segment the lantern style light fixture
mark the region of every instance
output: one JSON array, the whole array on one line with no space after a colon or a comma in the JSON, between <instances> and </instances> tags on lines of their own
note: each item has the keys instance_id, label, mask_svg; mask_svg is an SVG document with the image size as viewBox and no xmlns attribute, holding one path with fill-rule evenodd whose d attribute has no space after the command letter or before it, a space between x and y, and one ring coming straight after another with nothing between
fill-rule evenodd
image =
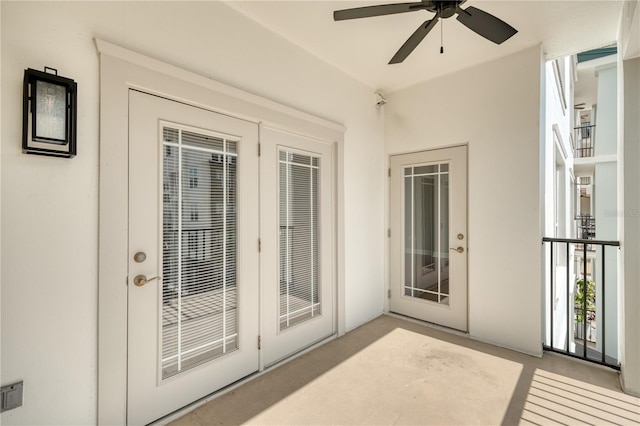
<instances>
[{"instance_id":1,"label":"lantern style light fixture","mask_svg":"<svg viewBox=\"0 0 640 426\"><path fill-rule=\"evenodd\" d=\"M45 67L45 71L38 71L30 68L25 70L23 92L23 138L22 145L23 153L70 158L76 156L77 100L77 85L74 80L57 75L57 69Z\"/></svg>"}]
</instances>

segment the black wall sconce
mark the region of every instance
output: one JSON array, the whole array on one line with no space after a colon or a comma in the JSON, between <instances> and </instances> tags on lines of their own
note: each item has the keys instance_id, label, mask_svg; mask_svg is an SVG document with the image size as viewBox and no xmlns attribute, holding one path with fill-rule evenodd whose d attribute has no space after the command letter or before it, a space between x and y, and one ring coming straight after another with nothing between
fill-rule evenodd
<instances>
[{"instance_id":1,"label":"black wall sconce","mask_svg":"<svg viewBox=\"0 0 640 426\"><path fill-rule=\"evenodd\" d=\"M23 153L70 158L76 156L77 102L77 85L74 80L57 75L57 70L45 66L44 72L26 68L24 75L23 98L23 138L22 145Z\"/></svg>"}]
</instances>

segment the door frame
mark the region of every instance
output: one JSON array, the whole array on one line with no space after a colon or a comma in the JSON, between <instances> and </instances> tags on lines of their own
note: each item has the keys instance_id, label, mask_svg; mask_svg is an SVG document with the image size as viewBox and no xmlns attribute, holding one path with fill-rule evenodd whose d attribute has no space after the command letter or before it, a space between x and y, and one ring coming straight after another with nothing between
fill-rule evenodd
<instances>
[{"instance_id":1,"label":"door frame","mask_svg":"<svg viewBox=\"0 0 640 426\"><path fill-rule=\"evenodd\" d=\"M336 155L335 162L334 221L336 225L333 274L336 285L336 313L337 335L345 333L344 301L345 297L344 278L344 133L346 129L343 125L331 122L165 63L96 38L96 45L100 63L99 230L98 303L98 424L126 424L127 394L127 321L128 185L128 106L129 90L133 89L214 112L327 141L333 143Z\"/></svg>"},{"instance_id":2,"label":"door frame","mask_svg":"<svg viewBox=\"0 0 640 426\"><path fill-rule=\"evenodd\" d=\"M415 154L423 152L436 151L452 148L464 147L466 150L466 162L465 167L467 175L466 180L467 190L465 196L467 209L466 213L467 269L467 280L466 289L467 293L466 312L466 329L465 334L470 334L470 319L469 310L470 306L469 283L469 252L470 240L469 236L470 232L469 227L469 144L468 143L460 143L429 147L425 149L418 149L394 152L388 152L386 155L386 165L388 172L387 178L385 182L385 216L387 227L387 237L385 247L385 284L384 307L384 313L392 315L398 315L391 312L390 307L391 302L390 297L392 277L391 276L391 240L390 236L391 230L391 215L390 210L391 206L389 192L391 189L391 158L395 156L407 154ZM414 321L421 321L418 318Z\"/></svg>"}]
</instances>

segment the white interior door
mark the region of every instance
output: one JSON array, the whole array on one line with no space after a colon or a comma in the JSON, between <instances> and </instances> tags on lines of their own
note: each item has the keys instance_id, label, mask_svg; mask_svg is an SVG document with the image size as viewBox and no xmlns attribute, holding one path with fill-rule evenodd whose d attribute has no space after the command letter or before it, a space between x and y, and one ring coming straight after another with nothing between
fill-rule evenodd
<instances>
[{"instance_id":1,"label":"white interior door","mask_svg":"<svg viewBox=\"0 0 640 426\"><path fill-rule=\"evenodd\" d=\"M263 126L261 130L260 187L262 255L261 260L262 310L262 353L264 365L269 365L335 333L335 303L334 256L333 193L334 181L332 145Z\"/></svg>"},{"instance_id":2,"label":"white interior door","mask_svg":"<svg viewBox=\"0 0 640 426\"><path fill-rule=\"evenodd\" d=\"M390 250L390 311L460 330L467 331L467 149L465 146L392 156L390 160L391 171L390 192L390 219L391 227Z\"/></svg>"},{"instance_id":3,"label":"white interior door","mask_svg":"<svg viewBox=\"0 0 640 426\"><path fill-rule=\"evenodd\" d=\"M257 125L201 109L130 90L129 107L129 198L128 351L127 423L132 424L147 424L259 369L258 342L258 235L259 219L257 214L258 188Z\"/></svg>"}]
</instances>

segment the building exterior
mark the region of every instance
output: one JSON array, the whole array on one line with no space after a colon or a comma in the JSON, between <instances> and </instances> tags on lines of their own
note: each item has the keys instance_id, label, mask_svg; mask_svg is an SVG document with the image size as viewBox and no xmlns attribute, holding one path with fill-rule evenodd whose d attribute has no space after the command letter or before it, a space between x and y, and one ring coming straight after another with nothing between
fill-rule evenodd
<instances>
[{"instance_id":1,"label":"building exterior","mask_svg":"<svg viewBox=\"0 0 640 426\"><path fill-rule=\"evenodd\" d=\"M617 177L618 160L617 147L617 66L615 49L605 48L547 62L547 119L552 131L547 132L547 146L553 154L553 159L548 159L546 175L553 184L553 190L546 194L547 234L562 238L609 241L618 241L617 195L619 191ZM586 358L596 359L602 353L603 331L606 338L606 360L617 365L619 357L618 338L619 311L618 306L618 248L588 244L570 244L565 252L565 245L555 244L554 271L554 283L547 282L545 299L554 301L554 348L582 356L586 326L588 351L596 351ZM588 301L586 324L583 320L584 276L590 289L586 292ZM552 321L547 310L547 341L550 345L550 328Z\"/></svg>"}]
</instances>

